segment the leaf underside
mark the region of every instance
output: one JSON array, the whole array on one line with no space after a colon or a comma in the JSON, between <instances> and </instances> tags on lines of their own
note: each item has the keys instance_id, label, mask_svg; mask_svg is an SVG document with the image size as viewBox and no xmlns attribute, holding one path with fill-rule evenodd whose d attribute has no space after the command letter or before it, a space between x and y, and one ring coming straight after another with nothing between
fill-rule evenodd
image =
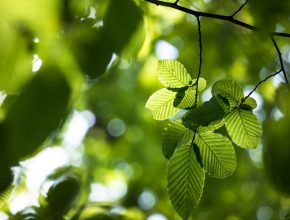
<instances>
[{"instance_id":1,"label":"leaf underside","mask_svg":"<svg viewBox=\"0 0 290 220\"><path fill-rule=\"evenodd\" d=\"M175 115L180 110L177 108L173 107L173 103L175 98L176 93L169 90L165 88L163 88L152 94L149 98L146 104L145 108L151 110L154 119L159 120L164 120L169 118Z\"/></svg>"},{"instance_id":2,"label":"leaf underside","mask_svg":"<svg viewBox=\"0 0 290 220\"><path fill-rule=\"evenodd\" d=\"M193 149L190 145L186 144L179 147L176 150L168 165L168 186L169 196L172 203L174 207L177 212L183 219L187 219L192 213L194 208L198 203L201 197L204 185L205 173L196 159L196 157Z\"/></svg>"},{"instance_id":3,"label":"leaf underside","mask_svg":"<svg viewBox=\"0 0 290 220\"><path fill-rule=\"evenodd\" d=\"M229 135L234 143L243 148L256 148L260 141L262 134L262 129L260 124L256 116L250 111L245 110L241 109L236 109L227 115L225 122L226 127Z\"/></svg>"},{"instance_id":4,"label":"leaf underside","mask_svg":"<svg viewBox=\"0 0 290 220\"><path fill-rule=\"evenodd\" d=\"M225 178L231 175L235 171L236 167L236 158L234 149L232 143L225 137L220 134L212 133L204 133L202 134L197 134L195 138L195 142L198 146L200 150L204 167L208 175L217 178Z\"/></svg>"}]
</instances>

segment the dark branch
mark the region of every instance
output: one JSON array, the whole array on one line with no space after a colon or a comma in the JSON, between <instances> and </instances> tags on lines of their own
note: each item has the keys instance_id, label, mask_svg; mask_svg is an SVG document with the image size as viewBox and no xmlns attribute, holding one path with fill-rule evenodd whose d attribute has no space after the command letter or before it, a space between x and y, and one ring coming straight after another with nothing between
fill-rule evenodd
<instances>
[{"instance_id":1,"label":"dark branch","mask_svg":"<svg viewBox=\"0 0 290 220\"><path fill-rule=\"evenodd\" d=\"M232 17L233 17L241 11L248 2L248 0L247 0L237 9L238 10L234 12L231 16Z\"/></svg>"},{"instance_id":2,"label":"dark branch","mask_svg":"<svg viewBox=\"0 0 290 220\"><path fill-rule=\"evenodd\" d=\"M271 39L278 54L279 59L281 68L280 71L282 71L284 78L288 88L289 88L289 85L287 76L284 66L282 58L282 55L280 50L278 46L276 41L272 35Z\"/></svg>"},{"instance_id":3,"label":"dark branch","mask_svg":"<svg viewBox=\"0 0 290 220\"><path fill-rule=\"evenodd\" d=\"M158 6L160 5L161 6L172 8L183 12L189 14L193 15L197 17L205 17L214 19L227 21L229 22L245 28L251 30L255 31L259 31L260 30L256 27L252 25L246 23L242 21L236 19L231 16L222 15L196 11L179 5L174 2L173 3L156 0L143 0L145 1L154 4ZM270 32L268 33L271 37L272 36L289 37L290 39L290 35L289 33L277 32Z\"/></svg>"},{"instance_id":4,"label":"dark branch","mask_svg":"<svg viewBox=\"0 0 290 220\"><path fill-rule=\"evenodd\" d=\"M195 101L195 105L197 104L198 92L198 87L199 79L201 74L202 62L202 43L201 28L200 17L197 16L196 19L197 19L198 27L198 36L199 52L199 65L197 77L196 82L194 84L196 87Z\"/></svg>"},{"instance_id":5,"label":"dark branch","mask_svg":"<svg viewBox=\"0 0 290 220\"><path fill-rule=\"evenodd\" d=\"M265 82L269 79L277 75L283 71L281 70L278 71L268 76L257 84L254 88L254 89L250 91L248 95L243 98L239 104L238 107L245 102L245 100L251 96L253 92L255 92L260 85Z\"/></svg>"}]
</instances>

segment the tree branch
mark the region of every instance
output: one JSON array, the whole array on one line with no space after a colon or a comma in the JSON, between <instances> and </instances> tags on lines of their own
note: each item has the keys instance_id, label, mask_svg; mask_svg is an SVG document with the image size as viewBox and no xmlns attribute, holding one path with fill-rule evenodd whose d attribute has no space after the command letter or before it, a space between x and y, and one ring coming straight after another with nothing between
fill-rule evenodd
<instances>
[{"instance_id":1,"label":"tree branch","mask_svg":"<svg viewBox=\"0 0 290 220\"><path fill-rule=\"evenodd\" d=\"M238 107L245 102L245 100L251 96L253 92L257 90L257 89L261 84L265 82L269 79L277 75L283 71L281 70L278 71L268 76L257 84L254 88L254 89L250 91L248 95L244 97L238 105Z\"/></svg>"},{"instance_id":2,"label":"tree branch","mask_svg":"<svg viewBox=\"0 0 290 220\"><path fill-rule=\"evenodd\" d=\"M247 0L237 9L238 10L234 12L231 16L233 18L236 14L240 12L248 2L248 0Z\"/></svg>"},{"instance_id":3,"label":"tree branch","mask_svg":"<svg viewBox=\"0 0 290 220\"><path fill-rule=\"evenodd\" d=\"M143 0L145 1L154 4L158 6L162 6L172 8L185 13L193 15L197 17L205 17L219 20L223 20L234 24L253 31L260 31L257 27L244 22L236 19L231 16L222 15L204 12L197 11L181 6L174 2L173 3L161 1L159 0ZM290 33L276 32L269 32L268 35L271 36L287 37L290 38Z\"/></svg>"},{"instance_id":4,"label":"tree branch","mask_svg":"<svg viewBox=\"0 0 290 220\"><path fill-rule=\"evenodd\" d=\"M289 85L287 76L284 66L282 58L282 55L276 41L272 35L271 39L278 54L279 59L281 68L280 71L282 71L284 78L288 88L289 88Z\"/></svg>"},{"instance_id":5,"label":"tree branch","mask_svg":"<svg viewBox=\"0 0 290 220\"><path fill-rule=\"evenodd\" d=\"M202 43L201 28L200 17L198 16L195 18L197 19L198 27L198 36L199 52L199 65L197 77L196 82L194 84L196 87L195 101L195 105L197 104L198 92L198 87L199 79L201 74L202 62Z\"/></svg>"}]
</instances>

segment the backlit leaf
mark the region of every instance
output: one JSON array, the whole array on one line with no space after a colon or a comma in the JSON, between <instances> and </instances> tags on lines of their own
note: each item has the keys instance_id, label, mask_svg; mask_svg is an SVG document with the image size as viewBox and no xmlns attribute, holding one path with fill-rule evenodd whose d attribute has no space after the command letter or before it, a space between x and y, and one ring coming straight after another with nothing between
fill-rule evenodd
<instances>
[{"instance_id":1,"label":"backlit leaf","mask_svg":"<svg viewBox=\"0 0 290 220\"><path fill-rule=\"evenodd\" d=\"M151 111L154 119L159 120L164 120L175 115L179 110L179 109L174 107L173 104L175 97L176 93L169 90L165 88L163 88L152 94L147 101L146 105L145 107Z\"/></svg>"},{"instance_id":2,"label":"backlit leaf","mask_svg":"<svg viewBox=\"0 0 290 220\"><path fill-rule=\"evenodd\" d=\"M241 109L236 109L227 115L225 123L228 133L234 143L243 148L256 148L260 141L262 134L262 129L260 124L256 116L250 111L245 110Z\"/></svg>"},{"instance_id":3,"label":"backlit leaf","mask_svg":"<svg viewBox=\"0 0 290 220\"><path fill-rule=\"evenodd\" d=\"M212 87L212 95L215 96L219 96L219 95L227 99L229 103L231 108L236 107L239 102L240 102L244 95L243 96L243 91L239 84L231 80L219 80L221 81L217 81Z\"/></svg>"},{"instance_id":4,"label":"backlit leaf","mask_svg":"<svg viewBox=\"0 0 290 220\"><path fill-rule=\"evenodd\" d=\"M248 110L252 110L256 108L257 106L256 100L250 97L248 97L243 103L241 106L242 109Z\"/></svg>"},{"instance_id":5,"label":"backlit leaf","mask_svg":"<svg viewBox=\"0 0 290 220\"><path fill-rule=\"evenodd\" d=\"M188 86L190 85L192 81L191 77L184 66L179 62L175 60L160 60L158 61L157 70L158 78L161 83L166 87L171 88L179 88L183 87Z\"/></svg>"},{"instance_id":6,"label":"backlit leaf","mask_svg":"<svg viewBox=\"0 0 290 220\"><path fill-rule=\"evenodd\" d=\"M204 167L204 168L209 175L216 178L225 178L231 175L235 171L236 167L236 158L234 149L232 143L225 137L220 134L214 133L204 133L200 134L196 134L195 141L200 150Z\"/></svg>"},{"instance_id":7,"label":"backlit leaf","mask_svg":"<svg viewBox=\"0 0 290 220\"><path fill-rule=\"evenodd\" d=\"M193 147L190 146L190 144L186 144L179 147L175 152L173 156L169 162L168 169L168 186L169 196L174 208L177 212L183 219L187 219L192 213L194 208L198 203L201 197L203 189L205 176L204 170L201 167L196 158Z\"/></svg>"}]
</instances>

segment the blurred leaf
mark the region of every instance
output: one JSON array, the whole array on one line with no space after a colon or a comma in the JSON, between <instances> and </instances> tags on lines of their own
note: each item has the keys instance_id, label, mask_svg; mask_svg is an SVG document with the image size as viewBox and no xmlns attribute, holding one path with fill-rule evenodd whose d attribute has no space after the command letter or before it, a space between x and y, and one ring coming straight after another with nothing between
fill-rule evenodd
<instances>
[{"instance_id":1,"label":"blurred leaf","mask_svg":"<svg viewBox=\"0 0 290 220\"><path fill-rule=\"evenodd\" d=\"M232 143L225 137L220 134L212 133L203 133L201 134L197 133L194 142L196 143L200 150L205 171L207 172L207 174L213 177L222 179L232 175L236 168L236 163L237 163L234 149Z\"/></svg>"},{"instance_id":2,"label":"blurred leaf","mask_svg":"<svg viewBox=\"0 0 290 220\"><path fill-rule=\"evenodd\" d=\"M16 165L19 160L22 159L35 151L54 130L58 128L66 115L70 94L70 89L66 80L59 69L55 67L48 67L39 71L27 85L22 92L12 104L7 113L6 118L0 126L1 131L0 135L1 155L0 153L2 172L5 170L9 170L11 166ZM3 190L2 185L0 190Z\"/></svg>"},{"instance_id":3,"label":"blurred leaf","mask_svg":"<svg viewBox=\"0 0 290 220\"><path fill-rule=\"evenodd\" d=\"M257 118L251 111L247 111L242 109L236 109L234 110L228 114L225 120L225 125L227 129L229 135L234 143L243 148L256 148L260 141L262 134L262 128Z\"/></svg>"},{"instance_id":4,"label":"blurred leaf","mask_svg":"<svg viewBox=\"0 0 290 220\"><path fill-rule=\"evenodd\" d=\"M115 1L111 0L108 5L106 14L102 21L103 27L96 29L88 20L88 24L80 23L79 28L80 28L75 41L72 42L74 52L81 67L84 72L94 79L104 73L112 57L113 53L120 55L123 50L129 42L142 21L142 13L140 10L132 0L125 0Z\"/></svg>"},{"instance_id":5,"label":"blurred leaf","mask_svg":"<svg viewBox=\"0 0 290 220\"><path fill-rule=\"evenodd\" d=\"M57 213L64 214L71 208L73 203L77 197L79 193L80 189L81 186L78 178L75 174L71 173L66 173L53 180L54 181L52 185L48 190L46 199L50 208L53 213Z\"/></svg>"},{"instance_id":6,"label":"blurred leaf","mask_svg":"<svg viewBox=\"0 0 290 220\"><path fill-rule=\"evenodd\" d=\"M151 111L154 119L159 120L164 120L175 115L180 110L177 108L173 107L173 103L176 95L176 93L169 90L165 88L163 88L152 94L147 101L145 107Z\"/></svg>"},{"instance_id":7,"label":"blurred leaf","mask_svg":"<svg viewBox=\"0 0 290 220\"><path fill-rule=\"evenodd\" d=\"M205 176L204 171L201 167L199 163L196 159L196 156L194 150L190 145L186 144L179 147L175 152L172 158L170 159L168 167L168 186L169 196L172 204L176 211L183 219L187 219L192 213L194 208L198 203L201 197L203 189Z\"/></svg>"},{"instance_id":8,"label":"blurred leaf","mask_svg":"<svg viewBox=\"0 0 290 220\"><path fill-rule=\"evenodd\" d=\"M219 95L227 99L229 103L231 108L236 107L243 97L243 91L241 87L235 82L231 80L219 80L221 81L217 81L212 87L212 94L213 96L217 96Z\"/></svg>"},{"instance_id":9,"label":"blurred leaf","mask_svg":"<svg viewBox=\"0 0 290 220\"><path fill-rule=\"evenodd\" d=\"M264 138L265 143L264 146L264 159L265 163L266 171L272 182L278 190L285 194L290 195L290 181L289 177L288 172L290 165L290 161L289 157L290 153L290 141L289 137L290 131L290 125L289 127L290 119L285 117L284 117L277 121L271 120L269 119L265 121L264 125L264 129L265 133Z\"/></svg>"}]
</instances>

